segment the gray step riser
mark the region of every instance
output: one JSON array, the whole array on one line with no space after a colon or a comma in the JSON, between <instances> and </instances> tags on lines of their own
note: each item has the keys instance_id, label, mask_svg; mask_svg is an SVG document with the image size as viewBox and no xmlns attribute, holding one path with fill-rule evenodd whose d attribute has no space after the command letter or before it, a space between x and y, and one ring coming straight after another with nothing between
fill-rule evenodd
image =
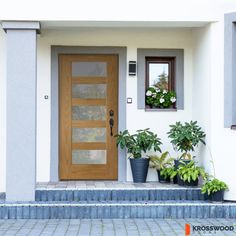
<instances>
[{"instance_id":1,"label":"gray step riser","mask_svg":"<svg viewBox=\"0 0 236 236\"><path fill-rule=\"evenodd\" d=\"M173 218L177 219L184 218L236 218L236 206L190 206L184 205L186 206L16 206L4 206L0 207L0 219L87 219L92 219L101 218L105 219L126 218Z\"/></svg>"},{"instance_id":2,"label":"gray step riser","mask_svg":"<svg viewBox=\"0 0 236 236\"><path fill-rule=\"evenodd\" d=\"M195 189L167 190L163 190L157 189L159 190L36 190L36 201L96 201L156 201L164 200L162 201L171 200L204 200L204 196L201 194L200 189Z\"/></svg>"}]
</instances>

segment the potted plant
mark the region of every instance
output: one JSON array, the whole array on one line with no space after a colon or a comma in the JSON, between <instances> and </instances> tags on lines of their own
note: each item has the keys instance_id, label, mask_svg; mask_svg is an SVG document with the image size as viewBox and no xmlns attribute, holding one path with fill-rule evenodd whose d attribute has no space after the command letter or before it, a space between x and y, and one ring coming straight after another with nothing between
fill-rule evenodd
<instances>
[{"instance_id":1,"label":"potted plant","mask_svg":"<svg viewBox=\"0 0 236 236\"><path fill-rule=\"evenodd\" d=\"M212 179L208 180L207 180L201 188L202 195L203 194L205 194L209 200L214 201L223 201L224 199L224 191L229 189L226 183L215 178Z\"/></svg>"},{"instance_id":2,"label":"potted plant","mask_svg":"<svg viewBox=\"0 0 236 236\"><path fill-rule=\"evenodd\" d=\"M159 182L170 182L170 176L167 171L163 171L161 175L161 171L167 169L169 167L171 167L174 159L169 157L168 159L169 152L166 151L159 156L157 155L153 155L149 156L150 160L150 165L151 167L156 169L157 170L158 178Z\"/></svg>"},{"instance_id":3,"label":"potted plant","mask_svg":"<svg viewBox=\"0 0 236 236\"><path fill-rule=\"evenodd\" d=\"M161 89L156 87L149 87L146 91L146 104L150 106L150 108L169 108L174 107L174 106L176 102L176 93L173 91L169 91L165 89Z\"/></svg>"},{"instance_id":4,"label":"potted plant","mask_svg":"<svg viewBox=\"0 0 236 236\"><path fill-rule=\"evenodd\" d=\"M208 178L207 177L207 174L202 167L197 166L194 161L189 161L191 162L187 163L182 162L178 167L177 172L178 184L182 186L198 186L199 177L201 177L204 179Z\"/></svg>"},{"instance_id":5,"label":"potted plant","mask_svg":"<svg viewBox=\"0 0 236 236\"><path fill-rule=\"evenodd\" d=\"M179 151L181 151L181 155L179 159L183 160L185 162L190 162L192 159L191 151L194 151L196 146L200 143L206 144L205 143L204 139L206 135L205 134L202 130L201 127L198 126L197 121L191 121L189 122L185 122L183 125L181 122L177 122L173 125L170 125L171 130L167 133L169 138L171 139L171 142L175 148ZM177 169L180 164L179 160L175 160L175 166Z\"/></svg>"},{"instance_id":6,"label":"potted plant","mask_svg":"<svg viewBox=\"0 0 236 236\"><path fill-rule=\"evenodd\" d=\"M161 153L160 145L162 144L160 140L161 139L156 136L158 135L151 132L148 127L147 129L141 130L137 130L136 133L131 135L128 130L123 131L116 135L115 136L117 139L117 145L120 145L121 149L122 149L126 148L128 153L130 154L129 158L130 160L131 168L134 182L137 183L141 183L146 182L146 180L149 164L149 159L147 155L146 157L146 152L152 149L155 151L160 151Z\"/></svg>"},{"instance_id":7,"label":"potted plant","mask_svg":"<svg viewBox=\"0 0 236 236\"><path fill-rule=\"evenodd\" d=\"M169 180L169 183L172 178L174 183L175 179L175 178L177 174L177 171L174 166L169 166L171 167L167 167L161 170L160 172L160 176L166 180Z\"/></svg>"}]
</instances>

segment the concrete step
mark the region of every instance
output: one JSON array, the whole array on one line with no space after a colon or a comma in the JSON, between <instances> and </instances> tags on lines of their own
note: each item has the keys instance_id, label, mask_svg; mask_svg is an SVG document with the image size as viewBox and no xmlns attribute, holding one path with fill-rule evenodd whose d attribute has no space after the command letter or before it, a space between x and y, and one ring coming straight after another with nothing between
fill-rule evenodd
<instances>
[{"instance_id":1,"label":"concrete step","mask_svg":"<svg viewBox=\"0 0 236 236\"><path fill-rule=\"evenodd\" d=\"M134 202L130 201L126 202L64 202L40 202L20 202L16 203L8 202L4 202L0 203L0 219L84 219L82 218L93 219L97 218L101 219L130 218L208 218L236 218L236 203L212 203L204 201L164 201Z\"/></svg>"},{"instance_id":2,"label":"concrete step","mask_svg":"<svg viewBox=\"0 0 236 236\"><path fill-rule=\"evenodd\" d=\"M187 200L191 201L204 200L204 196L201 193L200 188L165 188L167 189L161 188L157 189L155 188L133 189L72 189L57 189L40 189L36 190L36 201L155 201L178 200Z\"/></svg>"}]
</instances>

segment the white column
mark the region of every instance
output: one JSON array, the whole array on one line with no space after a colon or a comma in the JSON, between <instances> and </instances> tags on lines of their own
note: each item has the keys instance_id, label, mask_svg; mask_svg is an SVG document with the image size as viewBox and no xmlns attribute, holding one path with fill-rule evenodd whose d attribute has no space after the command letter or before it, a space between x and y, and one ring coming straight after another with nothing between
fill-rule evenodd
<instances>
[{"instance_id":1,"label":"white column","mask_svg":"<svg viewBox=\"0 0 236 236\"><path fill-rule=\"evenodd\" d=\"M3 22L2 24L3 28L7 34L7 138L6 161L6 197L7 201L31 201L35 200L36 168L36 62L37 40L37 32L40 28L39 22Z\"/></svg>"}]
</instances>

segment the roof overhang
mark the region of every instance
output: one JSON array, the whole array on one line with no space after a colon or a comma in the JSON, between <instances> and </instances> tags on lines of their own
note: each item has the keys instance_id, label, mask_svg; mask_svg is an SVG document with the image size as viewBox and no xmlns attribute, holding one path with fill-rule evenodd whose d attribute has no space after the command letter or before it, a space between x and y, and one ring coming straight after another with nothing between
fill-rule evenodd
<instances>
[{"instance_id":1,"label":"roof overhang","mask_svg":"<svg viewBox=\"0 0 236 236\"><path fill-rule=\"evenodd\" d=\"M130 27L137 28L153 28L157 27L164 28L176 28L191 27L189 28L196 27L202 27L212 22L204 21L41 21L41 28L44 29L71 29L81 27L105 27L132 28Z\"/></svg>"}]
</instances>

